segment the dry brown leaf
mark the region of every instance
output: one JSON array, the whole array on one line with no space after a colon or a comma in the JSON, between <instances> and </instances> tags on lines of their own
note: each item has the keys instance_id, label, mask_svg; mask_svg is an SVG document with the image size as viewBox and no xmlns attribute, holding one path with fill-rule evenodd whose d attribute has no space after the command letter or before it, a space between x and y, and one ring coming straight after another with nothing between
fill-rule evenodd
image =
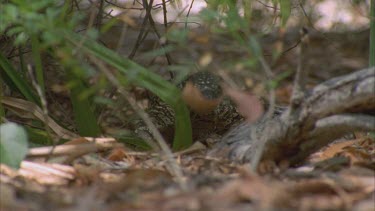
<instances>
[{"instance_id":1,"label":"dry brown leaf","mask_svg":"<svg viewBox=\"0 0 375 211\"><path fill-rule=\"evenodd\" d=\"M60 138L68 139L72 138L79 137L78 135L62 127L49 116L45 116L44 113L41 108L37 105L31 102L22 99L10 97L2 96L1 100L0 101L3 105L7 109L11 110L23 118L37 119L43 122L49 126L53 132L57 134Z\"/></svg>"},{"instance_id":2,"label":"dry brown leaf","mask_svg":"<svg viewBox=\"0 0 375 211\"><path fill-rule=\"evenodd\" d=\"M321 161L324 160L334 157L334 156L343 151L343 148L351 145L356 142L354 141L356 140L349 140L351 141L340 142L332 144L330 146L323 150L318 159Z\"/></svg>"},{"instance_id":3,"label":"dry brown leaf","mask_svg":"<svg viewBox=\"0 0 375 211\"><path fill-rule=\"evenodd\" d=\"M373 163L375 159L375 152L374 141L370 138L364 137L358 139L341 142L336 143L332 144L322 151L318 153L316 153L314 158L314 162L322 161L337 156L343 156L349 158L351 164L364 163L368 163L370 166L372 161Z\"/></svg>"},{"instance_id":4,"label":"dry brown leaf","mask_svg":"<svg viewBox=\"0 0 375 211\"><path fill-rule=\"evenodd\" d=\"M369 166L373 165L375 161L375 142L372 138L366 137L354 140L354 144L344 147L342 152L338 154L349 158L352 164L366 164Z\"/></svg>"},{"instance_id":5,"label":"dry brown leaf","mask_svg":"<svg viewBox=\"0 0 375 211\"><path fill-rule=\"evenodd\" d=\"M114 148L116 149L112 149L110 153L107 157L108 160L113 161L121 161L126 158L126 153L124 148Z\"/></svg>"},{"instance_id":6,"label":"dry brown leaf","mask_svg":"<svg viewBox=\"0 0 375 211\"><path fill-rule=\"evenodd\" d=\"M223 86L224 92L236 103L238 112L243 116L245 117L246 121L251 122L249 123L254 122L260 118L263 114L264 113L264 109L263 105L259 99L254 95L246 92L237 90L229 87L227 86Z\"/></svg>"}]
</instances>

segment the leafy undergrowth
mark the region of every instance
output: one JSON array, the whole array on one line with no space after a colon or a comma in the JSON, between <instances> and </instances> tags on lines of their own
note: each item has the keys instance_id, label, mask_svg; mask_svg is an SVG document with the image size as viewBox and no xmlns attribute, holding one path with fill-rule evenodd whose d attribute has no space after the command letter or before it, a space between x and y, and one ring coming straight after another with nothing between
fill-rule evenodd
<instances>
[{"instance_id":1,"label":"leafy undergrowth","mask_svg":"<svg viewBox=\"0 0 375 211\"><path fill-rule=\"evenodd\" d=\"M302 52L299 28L285 28L292 6L289 1L279 0L280 7L273 12L279 19L280 30L275 33L260 29L273 27L275 18L271 15L266 19L262 16L251 18L251 14L240 15L233 1L205 1L212 3L212 8L201 13L206 26L190 30L154 24L150 16L139 20L125 14L118 16L120 23L115 26L116 18L100 24L104 15L99 13L96 23L101 29L97 31L72 11L68 0L63 6L54 1L46 0L34 5L19 0L0 8L4 17L0 31L8 31L7 36L0 36L0 62L1 80L8 84L1 98L0 114L2 122L16 122L25 128L29 139L29 150L24 142L21 149L14 140L23 141L25 131L17 126L1 125L0 160L8 165L0 164L0 210L358 210L373 210L375 193L375 140L363 134L355 134L351 137L336 142L317 152L299 166L289 166L287 161L276 164L268 161L261 161L256 172L252 171L249 165L231 162L223 158L206 157L210 144L218 141L216 136L203 140L208 146L198 142L186 150L173 153L176 163L165 153L140 152L126 147L121 140L127 137L128 121L132 120L128 108L132 101L150 100L143 95L145 89L152 92L173 107L177 114L174 149L180 149L190 144L192 137L187 108L178 96L179 90L157 73L176 73L176 83L190 72L208 70L221 75L226 82L246 87L257 96L268 96L273 88L277 104L288 104L291 97L291 82L298 65L308 74L307 88L327 79L363 68L368 66L368 30L339 33L332 32L322 33L312 27L308 35L310 41ZM249 121L258 118L264 111L255 98L225 89L227 95L238 99L238 109ZM168 31L162 37L142 36L147 18L155 32ZM260 63L268 63L274 74L262 72ZM117 138L71 138L83 136L96 136L117 137L118 133L126 135ZM68 142L62 144L51 137L52 133ZM75 33L81 25L88 25L83 34ZM124 27L127 23L129 34L124 34ZM31 73L28 81L28 72L35 72L36 78ZM51 143L59 143L53 148ZM21 167L16 170L10 167Z\"/></svg>"},{"instance_id":2,"label":"leafy undergrowth","mask_svg":"<svg viewBox=\"0 0 375 211\"><path fill-rule=\"evenodd\" d=\"M16 171L4 165L0 166L1 178L1 210L158 210L278 210L282 209L313 210L370 210L374 207L373 200L375 188L374 175L375 152L373 139L358 135L356 139L340 141L313 155L307 164L296 168L281 165L277 167L271 163L264 162L259 165L259 174L250 171L247 165L234 164L224 160L205 156L206 147L198 142L187 150L174 154L184 173L184 178L172 177L164 162L156 154L137 152L127 149L111 139L97 139L95 143L85 139L78 139L56 147L50 156L50 148L33 148L29 153L29 160L21 162L21 168ZM48 163L45 159L51 156Z\"/></svg>"}]
</instances>

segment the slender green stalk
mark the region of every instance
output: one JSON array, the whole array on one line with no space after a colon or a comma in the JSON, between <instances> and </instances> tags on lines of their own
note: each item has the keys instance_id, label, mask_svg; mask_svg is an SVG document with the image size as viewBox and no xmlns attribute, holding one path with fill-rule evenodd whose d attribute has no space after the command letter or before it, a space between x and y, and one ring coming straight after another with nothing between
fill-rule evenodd
<instances>
[{"instance_id":1,"label":"slender green stalk","mask_svg":"<svg viewBox=\"0 0 375 211\"><path fill-rule=\"evenodd\" d=\"M36 74L36 80L41 89L42 93L46 93L45 92L44 73L43 72L41 54L40 43L38 39L35 35L32 35L31 37L32 51L32 56L34 61Z\"/></svg>"}]
</instances>

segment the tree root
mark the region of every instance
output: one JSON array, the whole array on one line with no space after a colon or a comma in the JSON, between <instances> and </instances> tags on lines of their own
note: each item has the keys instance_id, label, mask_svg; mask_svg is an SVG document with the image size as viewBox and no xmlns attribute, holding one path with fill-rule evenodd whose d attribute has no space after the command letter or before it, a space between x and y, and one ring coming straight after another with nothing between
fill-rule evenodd
<instances>
[{"instance_id":1,"label":"tree root","mask_svg":"<svg viewBox=\"0 0 375 211\"><path fill-rule=\"evenodd\" d=\"M210 156L226 157L232 160L243 162L249 162L253 160L258 151L263 149L261 160L272 160L277 163L286 159L291 164L297 164L301 162L311 154L338 138L355 131L375 131L375 68L373 67L332 79L322 83L314 88L310 93L306 94L304 98L297 107L291 106L280 115L268 119L264 118L254 124L243 123L230 130L214 148L209 153Z\"/></svg>"}]
</instances>

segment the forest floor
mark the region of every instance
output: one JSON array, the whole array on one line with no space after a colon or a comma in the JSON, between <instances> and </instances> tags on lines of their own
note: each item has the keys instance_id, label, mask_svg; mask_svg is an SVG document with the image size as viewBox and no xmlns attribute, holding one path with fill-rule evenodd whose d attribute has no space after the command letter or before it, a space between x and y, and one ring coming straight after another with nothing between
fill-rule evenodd
<instances>
[{"instance_id":1,"label":"forest floor","mask_svg":"<svg viewBox=\"0 0 375 211\"><path fill-rule=\"evenodd\" d=\"M181 175L171 175L176 170L171 168L162 156L156 153L138 152L122 145L112 138L99 138L94 141L83 138L73 140L68 144L59 145L54 150L56 156L49 158L50 147L42 147L30 149L29 155L17 171L4 165L0 165L0 210L171 210L345 210L374 210L375 192L375 140L364 133L354 133L337 141L312 155L299 166L291 166L287 164L261 163L257 171L252 171L248 164L235 163L223 158L213 158L206 155L211 147L197 142L190 148L184 151L174 153ZM309 84L313 85L336 76L366 67L368 56L368 31L355 34L328 34L322 37L312 37L305 66L310 71ZM296 68L296 50L292 50L284 54L273 66L275 72ZM292 74L276 90L277 101L285 104L289 101L293 78ZM202 43L190 43L192 47L202 48ZM224 56L214 52L213 58L218 60ZM247 82L257 80L248 75ZM269 43L264 48L272 48L274 43ZM256 94L257 89L253 87Z\"/></svg>"}]
</instances>

